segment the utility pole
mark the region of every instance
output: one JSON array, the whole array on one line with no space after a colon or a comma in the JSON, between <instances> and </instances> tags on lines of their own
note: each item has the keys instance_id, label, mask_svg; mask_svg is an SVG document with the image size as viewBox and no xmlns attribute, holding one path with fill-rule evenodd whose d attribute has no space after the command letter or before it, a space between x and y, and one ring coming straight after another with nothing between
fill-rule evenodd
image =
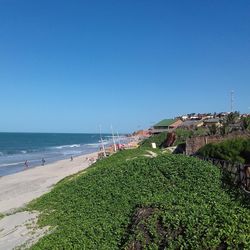
<instances>
[{"instance_id":1,"label":"utility pole","mask_svg":"<svg viewBox=\"0 0 250 250\"><path fill-rule=\"evenodd\" d=\"M102 137L101 130L101 125L99 126L100 134L100 139L101 143L104 156L105 157L106 157L106 153L105 148Z\"/></svg>"},{"instance_id":2,"label":"utility pole","mask_svg":"<svg viewBox=\"0 0 250 250\"><path fill-rule=\"evenodd\" d=\"M113 129L113 126L111 125L112 136L114 148L115 153L117 150L115 141Z\"/></svg>"},{"instance_id":3,"label":"utility pole","mask_svg":"<svg viewBox=\"0 0 250 250\"><path fill-rule=\"evenodd\" d=\"M230 103L231 105L230 109L231 107L231 112L233 112L234 98L234 92L235 91L231 90L231 103Z\"/></svg>"}]
</instances>

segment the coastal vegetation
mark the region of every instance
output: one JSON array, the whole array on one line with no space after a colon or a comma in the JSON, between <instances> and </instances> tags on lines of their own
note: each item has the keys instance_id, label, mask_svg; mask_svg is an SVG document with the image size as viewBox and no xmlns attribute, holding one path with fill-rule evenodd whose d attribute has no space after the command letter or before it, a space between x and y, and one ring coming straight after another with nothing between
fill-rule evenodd
<instances>
[{"instance_id":1,"label":"coastal vegetation","mask_svg":"<svg viewBox=\"0 0 250 250\"><path fill-rule=\"evenodd\" d=\"M153 135L146 139L141 142L140 145L141 148L152 148L152 143L156 143L156 147L158 148L162 148L163 147L163 143L164 143L167 137L167 132L163 132L158 134Z\"/></svg>"},{"instance_id":2,"label":"coastal vegetation","mask_svg":"<svg viewBox=\"0 0 250 250\"><path fill-rule=\"evenodd\" d=\"M188 129L178 128L174 131L176 139L175 140L173 146L178 146L176 145L184 144L187 138L190 138L194 136L207 135L208 132L206 128ZM152 144L153 142L156 143L156 147L159 148L163 148L169 132L163 132L158 134L152 135L148 138L144 140L140 143L140 147L145 148L152 148Z\"/></svg>"},{"instance_id":3,"label":"coastal vegetation","mask_svg":"<svg viewBox=\"0 0 250 250\"><path fill-rule=\"evenodd\" d=\"M186 139L189 138L196 136L208 135L207 134L208 132L206 128L202 128L190 129L177 128L175 131L176 136L176 140L174 144L174 145L178 145L186 142Z\"/></svg>"},{"instance_id":4,"label":"coastal vegetation","mask_svg":"<svg viewBox=\"0 0 250 250\"><path fill-rule=\"evenodd\" d=\"M31 248L34 249L181 249L249 249L250 241L249 222L250 218L249 207L242 201L241 196L235 197L231 191L221 183L222 174L219 169L208 163L197 159L181 155L161 154L157 150L158 156L154 158L147 157L147 150L142 148L131 150L125 150L95 163L92 167L84 172L67 178L57 184L53 190L34 201L29 206L29 210L37 210L41 212L39 220L40 226L50 225L52 230L50 234L44 237Z\"/></svg>"},{"instance_id":5,"label":"coastal vegetation","mask_svg":"<svg viewBox=\"0 0 250 250\"><path fill-rule=\"evenodd\" d=\"M250 117L243 117L241 120L241 122L243 130L250 131Z\"/></svg>"},{"instance_id":6,"label":"coastal vegetation","mask_svg":"<svg viewBox=\"0 0 250 250\"><path fill-rule=\"evenodd\" d=\"M208 157L217 159L226 160L232 162L246 163L249 164L250 162L250 139L236 138L238 139L234 139L226 140L220 143L214 144L208 144L203 147L199 149L198 154L204 157Z\"/></svg>"}]
</instances>

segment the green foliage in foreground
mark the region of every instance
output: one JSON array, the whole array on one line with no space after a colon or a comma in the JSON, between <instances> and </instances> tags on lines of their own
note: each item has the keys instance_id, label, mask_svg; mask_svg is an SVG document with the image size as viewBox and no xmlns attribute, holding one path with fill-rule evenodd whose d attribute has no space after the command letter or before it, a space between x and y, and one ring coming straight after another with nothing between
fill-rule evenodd
<instances>
[{"instance_id":1,"label":"green foliage in foreground","mask_svg":"<svg viewBox=\"0 0 250 250\"><path fill-rule=\"evenodd\" d=\"M156 143L157 148L161 148L167 137L167 132L162 132L162 133L154 135L153 135L150 137L144 140L140 143L140 147L145 148L152 148L152 143Z\"/></svg>"},{"instance_id":2,"label":"green foliage in foreground","mask_svg":"<svg viewBox=\"0 0 250 250\"><path fill-rule=\"evenodd\" d=\"M216 144L208 144L206 145L198 151L198 154L204 156L204 157L208 157L225 160L232 161L230 162L250 163L250 140L248 139L243 139L239 138L237 139L227 140L223 142Z\"/></svg>"},{"instance_id":3,"label":"green foliage in foreground","mask_svg":"<svg viewBox=\"0 0 250 250\"><path fill-rule=\"evenodd\" d=\"M250 249L250 229L249 225L250 217L249 209L238 200L232 198L229 191L222 188L220 170L209 164L194 158L190 158L180 155L160 155L155 158L144 158L145 151L138 149L124 151L112 156L97 163L83 174L66 179L57 185L50 193L46 194L31 204L29 208L43 211L40 221L40 226L49 225L54 226L54 231L40 240L32 249L135 249L131 246L136 246L146 249L196 249Z\"/></svg>"}]
</instances>

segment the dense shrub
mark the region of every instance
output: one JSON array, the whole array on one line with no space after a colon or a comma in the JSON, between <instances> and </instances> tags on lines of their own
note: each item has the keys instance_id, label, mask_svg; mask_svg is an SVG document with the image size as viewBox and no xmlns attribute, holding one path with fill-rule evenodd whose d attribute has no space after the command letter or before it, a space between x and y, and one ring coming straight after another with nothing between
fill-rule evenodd
<instances>
[{"instance_id":1,"label":"dense shrub","mask_svg":"<svg viewBox=\"0 0 250 250\"><path fill-rule=\"evenodd\" d=\"M176 138L175 145L178 145L186 142L186 139L189 138L196 136L207 135L208 131L206 128L189 129L187 129L177 128L175 131L177 139Z\"/></svg>"},{"instance_id":2,"label":"dense shrub","mask_svg":"<svg viewBox=\"0 0 250 250\"><path fill-rule=\"evenodd\" d=\"M30 205L30 209L40 210L42 214L39 221L40 225L50 225L54 227L54 231L40 240L32 249L132 249L136 246L140 249L188 249L249 249L250 243L249 223L250 217L249 209L230 196L221 186L221 171L210 164L194 158L190 158L180 155L161 155L155 158L147 158L143 155L147 152L140 149L120 152L97 163L91 168L82 174L68 178L57 185L50 193L46 194Z\"/></svg>"},{"instance_id":3,"label":"dense shrub","mask_svg":"<svg viewBox=\"0 0 250 250\"><path fill-rule=\"evenodd\" d=\"M153 135L150 137L144 140L140 143L140 147L145 148L152 148L152 143L156 143L157 148L161 148L163 145L167 137L167 132L162 132L162 133L154 135Z\"/></svg>"},{"instance_id":4,"label":"dense shrub","mask_svg":"<svg viewBox=\"0 0 250 250\"><path fill-rule=\"evenodd\" d=\"M208 144L206 145L198 151L198 154L204 156L204 157L208 157L225 160L232 161L230 162L250 163L250 140L248 139L243 139L240 138L236 139L226 140L220 143L216 144Z\"/></svg>"}]
</instances>

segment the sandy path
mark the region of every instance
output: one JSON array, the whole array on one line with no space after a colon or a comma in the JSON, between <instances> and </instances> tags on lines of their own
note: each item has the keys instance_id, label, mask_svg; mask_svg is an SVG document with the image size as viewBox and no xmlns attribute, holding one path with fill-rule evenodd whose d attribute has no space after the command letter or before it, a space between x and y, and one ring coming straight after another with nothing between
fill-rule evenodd
<instances>
[{"instance_id":1,"label":"sandy path","mask_svg":"<svg viewBox=\"0 0 250 250\"><path fill-rule=\"evenodd\" d=\"M0 213L10 213L21 207L25 206L25 204L47 192L52 188L52 186L65 177L78 172L88 167L90 163L86 159L86 157L96 157L98 153L95 153L77 157L72 161L68 160L62 160L55 163L49 164L44 166L32 168L12 175L4 176L0 178Z\"/></svg>"},{"instance_id":2,"label":"sandy path","mask_svg":"<svg viewBox=\"0 0 250 250\"><path fill-rule=\"evenodd\" d=\"M33 213L29 212L20 212L9 216L5 216L4 218L0 220L0 249L7 250L12 249L18 246L20 249L24 248L24 249L30 246L39 240L49 229L49 227L42 228L38 228L36 225L38 217L38 213L34 212Z\"/></svg>"}]
</instances>

